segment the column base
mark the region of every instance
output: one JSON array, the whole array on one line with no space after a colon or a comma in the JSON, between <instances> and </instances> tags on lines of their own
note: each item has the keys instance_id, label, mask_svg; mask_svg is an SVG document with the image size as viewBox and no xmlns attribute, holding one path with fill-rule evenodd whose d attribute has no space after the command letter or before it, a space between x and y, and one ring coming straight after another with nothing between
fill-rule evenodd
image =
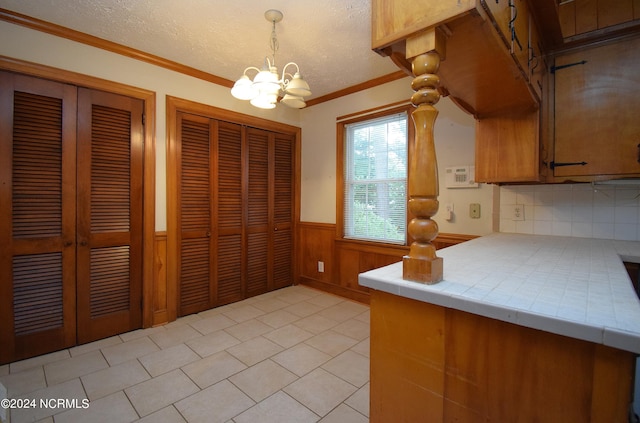
<instances>
[{"instance_id":1,"label":"column base","mask_svg":"<svg viewBox=\"0 0 640 423\"><path fill-rule=\"evenodd\" d=\"M434 284L443 280L443 259L440 257L436 257L432 259L418 259L407 256L403 256L403 279L428 284Z\"/></svg>"}]
</instances>

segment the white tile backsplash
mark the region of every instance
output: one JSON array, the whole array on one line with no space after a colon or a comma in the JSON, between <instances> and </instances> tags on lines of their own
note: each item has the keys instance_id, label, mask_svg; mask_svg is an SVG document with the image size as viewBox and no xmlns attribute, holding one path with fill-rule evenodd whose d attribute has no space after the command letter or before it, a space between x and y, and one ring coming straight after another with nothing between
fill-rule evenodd
<instances>
[{"instance_id":1,"label":"white tile backsplash","mask_svg":"<svg viewBox=\"0 0 640 423\"><path fill-rule=\"evenodd\" d=\"M640 186L618 185L581 184L558 184L501 186L500 191L500 232L542 235L549 235L640 241ZM524 205L524 220L515 222L511 216L514 204Z\"/></svg>"}]
</instances>

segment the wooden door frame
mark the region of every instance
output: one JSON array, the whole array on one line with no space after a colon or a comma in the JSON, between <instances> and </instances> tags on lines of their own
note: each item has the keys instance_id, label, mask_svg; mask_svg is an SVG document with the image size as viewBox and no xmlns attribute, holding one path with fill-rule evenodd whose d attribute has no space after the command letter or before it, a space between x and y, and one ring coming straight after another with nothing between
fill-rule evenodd
<instances>
[{"instance_id":1,"label":"wooden door frame","mask_svg":"<svg viewBox=\"0 0 640 423\"><path fill-rule=\"evenodd\" d=\"M179 254L177 242L178 236L178 223L177 219L179 207L177 193L178 187L178 173L179 165L178 161L177 116L179 112L203 116L214 119L270 131L288 134L294 136L295 159L293 165L294 177L294 204L292 233L293 237L292 261L293 267L293 275L297 275L297 261L295 257L298 243L297 234L297 227L300 217L300 201L301 185L300 181L301 161L301 128L287 124L269 120L200 103L167 95L166 100L166 118L167 130L166 155L167 215L167 316L169 321L175 320L177 316L178 298L178 260Z\"/></svg>"},{"instance_id":2,"label":"wooden door frame","mask_svg":"<svg viewBox=\"0 0 640 423\"><path fill-rule=\"evenodd\" d=\"M155 92L70 71L63 70L44 65L3 56L0 56L0 69L50 80L127 96L142 100L144 104L143 112L145 117L144 126L143 203L143 247L142 280L142 327L150 327L153 322L153 290L154 268L155 201L155 183L156 179L155 170L156 155L155 140L155 132L156 96Z\"/></svg>"}]
</instances>

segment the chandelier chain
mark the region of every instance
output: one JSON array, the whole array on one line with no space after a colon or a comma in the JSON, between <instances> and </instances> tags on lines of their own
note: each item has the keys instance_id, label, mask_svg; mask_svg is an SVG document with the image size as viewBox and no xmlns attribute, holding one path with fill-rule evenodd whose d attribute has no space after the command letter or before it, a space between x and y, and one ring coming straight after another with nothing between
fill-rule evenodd
<instances>
[{"instance_id":1,"label":"chandelier chain","mask_svg":"<svg viewBox=\"0 0 640 423\"><path fill-rule=\"evenodd\" d=\"M269 42L272 53L273 63L274 61L273 66L275 66L275 57L276 53L279 48L279 44L276 33L276 22L274 19L272 22L272 30L270 38L270 42Z\"/></svg>"}]
</instances>

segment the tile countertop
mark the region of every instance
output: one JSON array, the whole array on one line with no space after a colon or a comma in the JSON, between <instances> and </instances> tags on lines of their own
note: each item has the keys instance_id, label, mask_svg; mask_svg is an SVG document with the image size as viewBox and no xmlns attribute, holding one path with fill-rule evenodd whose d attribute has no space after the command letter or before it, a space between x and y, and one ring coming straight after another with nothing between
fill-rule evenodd
<instances>
[{"instance_id":1,"label":"tile countertop","mask_svg":"<svg viewBox=\"0 0 640 423\"><path fill-rule=\"evenodd\" d=\"M496 233L440 250L437 255L444 258L444 280L434 285L428 285L402 280L402 262L359 274L359 285L421 301L468 312L536 329L602 344L623 350L640 353L640 303L622 261L640 262L640 242L500 233Z\"/></svg>"}]
</instances>

